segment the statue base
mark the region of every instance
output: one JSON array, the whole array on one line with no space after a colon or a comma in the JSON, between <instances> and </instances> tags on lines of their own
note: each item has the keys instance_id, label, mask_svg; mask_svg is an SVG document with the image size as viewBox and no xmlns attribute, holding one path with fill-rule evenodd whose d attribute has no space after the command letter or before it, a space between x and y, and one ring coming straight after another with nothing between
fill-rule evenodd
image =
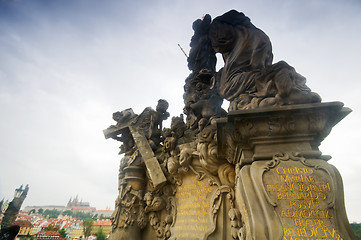
<instances>
[{"instance_id":1,"label":"statue base","mask_svg":"<svg viewBox=\"0 0 361 240\"><path fill-rule=\"evenodd\" d=\"M342 103L338 102L329 103L297 105L274 108L230 112L227 119L220 120L217 127L219 155L236 165L235 199L237 208L241 211L242 224L245 229L244 237L239 235L239 239L278 239L282 240L299 239L355 239L347 218L344 203L342 179L336 168L328 163L329 156L323 156L318 148L321 142L329 133L334 125L352 111L348 108L344 108Z\"/></svg>"},{"instance_id":2,"label":"statue base","mask_svg":"<svg viewBox=\"0 0 361 240\"><path fill-rule=\"evenodd\" d=\"M195 135L197 140L179 144L179 153L173 153L162 161L155 157L168 180L160 187L153 184L150 177L145 178L140 172L141 167L124 167L124 181L117 202L117 208L112 217L115 227L110 239L115 240L127 239L212 240L253 240L267 240L356 239L349 224L345 211L342 180L336 168L326 161L331 157L322 155L318 148L323 139L330 133L330 129L352 111L339 102L307 104L237 111L231 111L226 118L220 118L207 125ZM132 162L142 163L140 156L136 152L127 158ZM169 141L168 146L173 142Z\"/></svg>"}]
</instances>

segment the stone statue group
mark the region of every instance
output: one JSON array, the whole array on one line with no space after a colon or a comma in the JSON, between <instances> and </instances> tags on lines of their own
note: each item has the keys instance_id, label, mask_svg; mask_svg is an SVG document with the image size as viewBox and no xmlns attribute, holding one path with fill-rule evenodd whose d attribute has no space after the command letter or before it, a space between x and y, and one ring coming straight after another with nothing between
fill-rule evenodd
<instances>
[{"instance_id":1,"label":"stone statue group","mask_svg":"<svg viewBox=\"0 0 361 240\"><path fill-rule=\"evenodd\" d=\"M119 194L116 200L116 208L111 218L113 226L112 240L129 239L184 239L180 236L172 236L172 230L177 220L177 205L181 204L177 199L177 187L182 185L184 176L193 175L199 181L208 181L210 186L214 186L215 192L210 198L210 224L214 226L202 234L202 239L220 239L216 232L228 231L230 239L248 239L246 235L251 231L242 215L240 205L235 204L236 180L242 166L239 162L241 154L244 159L248 151L242 150L242 144L235 144L246 137L244 133L234 134L236 130L221 131L220 124L229 114L258 109L270 109L288 105L321 103L321 97L306 87L306 78L296 72L294 68L283 61L273 63L272 45L268 36L251 23L250 19L240 12L233 10L213 19L208 14L192 23L194 34L191 39L188 66L191 72L184 82L184 105L183 114L172 118L170 128L163 128L162 121L169 117L167 100L160 99L155 110L149 107L138 115L129 109L114 113L113 118L117 123L104 130L105 136L121 142L120 153L122 157L120 162L118 190ZM225 64L220 70L216 71L216 53L221 53ZM228 112L221 108L224 98L230 102ZM225 221L226 229L220 230L216 222ZM252 127L246 122L242 122L242 128L246 127L248 132L252 132ZM222 137L226 131L231 132L228 137ZM227 147L225 152L221 152L223 143ZM218 142L221 138L226 140L222 143Z\"/></svg>"}]
</instances>

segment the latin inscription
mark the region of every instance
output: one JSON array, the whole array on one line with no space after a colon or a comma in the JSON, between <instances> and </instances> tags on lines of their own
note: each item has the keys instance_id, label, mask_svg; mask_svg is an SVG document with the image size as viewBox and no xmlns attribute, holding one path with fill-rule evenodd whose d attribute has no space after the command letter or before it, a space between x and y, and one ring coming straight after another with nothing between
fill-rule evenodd
<instances>
[{"instance_id":1,"label":"latin inscription","mask_svg":"<svg viewBox=\"0 0 361 240\"><path fill-rule=\"evenodd\" d=\"M202 239L206 231L211 227L210 210L210 196L214 189L214 187L209 186L206 179L201 181L196 180L196 176L188 176L183 179L183 184L178 187L176 195L177 203L177 215L174 227L172 229L172 237L177 240L184 239Z\"/></svg>"},{"instance_id":2,"label":"latin inscription","mask_svg":"<svg viewBox=\"0 0 361 240\"><path fill-rule=\"evenodd\" d=\"M293 163L292 165L288 164L281 164L267 173L269 177L265 186L266 191L277 201L277 205L276 210L280 217L283 227L283 231L284 235L283 240L308 240L314 239L325 240L330 239L344 240L334 227L334 221L333 210L328 208L327 206L332 190L328 178L324 176L326 174L309 167L304 167L299 163ZM300 167L294 166L299 165Z\"/></svg>"}]
</instances>

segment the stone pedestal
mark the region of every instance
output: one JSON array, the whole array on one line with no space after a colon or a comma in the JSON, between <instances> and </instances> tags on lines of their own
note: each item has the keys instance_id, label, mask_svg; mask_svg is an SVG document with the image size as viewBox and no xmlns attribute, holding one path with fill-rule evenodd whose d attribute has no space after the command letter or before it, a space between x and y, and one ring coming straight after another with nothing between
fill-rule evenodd
<instances>
[{"instance_id":1,"label":"stone pedestal","mask_svg":"<svg viewBox=\"0 0 361 240\"><path fill-rule=\"evenodd\" d=\"M235 192L235 203L241 214L243 229L246 233L238 238L262 240L277 239L283 240L298 239L355 239L345 213L342 179L336 168L328 163L329 156L323 156L318 148L321 142L329 133L334 125L346 116L351 110L343 107L343 103L337 102L332 103L307 104L270 108L229 112L228 117L217 122L218 151L220 157L234 164L236 169Z\"/></svg>"}]
</instances>

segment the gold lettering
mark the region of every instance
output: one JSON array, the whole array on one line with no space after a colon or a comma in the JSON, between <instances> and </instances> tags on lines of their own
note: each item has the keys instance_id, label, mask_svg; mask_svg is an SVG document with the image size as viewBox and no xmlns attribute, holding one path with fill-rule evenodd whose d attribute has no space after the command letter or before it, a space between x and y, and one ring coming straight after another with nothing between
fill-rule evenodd
<instances>
[{"instance_id":1,"label":"gold lettering","mask_svg":"<svg viewBox=\"0 0 361 240\"><path fill-rule=\"evenodd\" d=\"M288 227L290 228L283 228L284 238L282 239L303 239L307 238L308 239L310 238L315 239L313 238L320 239L330 239L343 240L339 233L338 233L333 227L331 231L329 228L325 227L307 227L297 228L299 227L294 228ZM303 238L298 238L301 237Z\"/></svg>"},{"instance_id":2,"label":"gold lettering","mask_svg":"<svg viewBox=\"0 0 361 240\"><path fill-rule=\"evenodd\" d=\"M274 189L274 184L266 184L266 188L268 192L272 191L276 191Z\"/></svg>"},{"instance_id":3,"label":"gold lettering","mask_svg":"<svg viewBox=\"0 0 361 240\"><path fill-rule=\"evenodd\" d=\"M319 207L319 206L318 202L313 200L313 199L308 200L304 199L306 200L290 200L289 203L291 208L299 208L297 209L304 208L313 208L318 209Z\"/></svg>"},{"instance_id":4,"label":"gold lettering","mask_svg":"<svg viewBox=\"0 0 361 240\"><path fill-rule=\"evenodd\" d=\"M285 171L283 167L277 167L276 170L278 174L285 174Z\"/></svg>"},{"instance_id":5,"label":"gold lettering","mask_svg":"<svg viewBox=\"0 0 361 240\"><path fill-rule=\"evenodd\" d=\"M209 186L206 181L197 181L193 178L191 182L189 178L184 181L182 185L177 188L177 191L175 196L177 200L177 216L175 224L172 228L172 234L178 238L187 239L197 239L204 235L204 231L205 233L211 225L210 214L210 210L211 208L209 199L210 197L210 193L214 192L215 186Z\"/></svg>"}]
</instances>

